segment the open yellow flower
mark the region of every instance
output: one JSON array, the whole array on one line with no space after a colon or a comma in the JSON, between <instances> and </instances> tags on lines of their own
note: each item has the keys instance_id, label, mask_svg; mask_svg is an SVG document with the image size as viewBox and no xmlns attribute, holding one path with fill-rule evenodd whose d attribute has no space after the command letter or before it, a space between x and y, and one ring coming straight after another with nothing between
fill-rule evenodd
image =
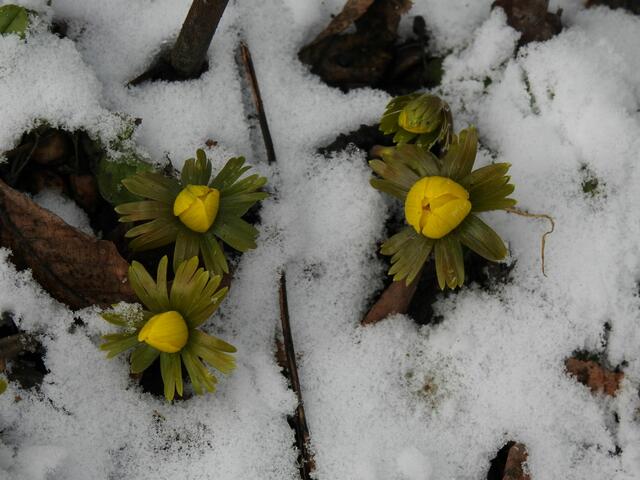
<instances>
[{"instance_id":1,"label":"open yellow flower","mask_svg":"<svg viewBox=\"0 0 640 480\"><path fill-rule=\"evenodd\" d=\"M501 237L476 215L480 212L510 208L517 202L508 196L515 190L507 173L510 165L506 163L497 163L473 170L478 144L476 129L468 128L453 136L448 152L441 158L417 145L405 144L394 147L374 147L374 155L381 158L370 161L370 166L379 177L371 180L372 186L403 201L405 206L405 216L408 226L390 238L382 245L381 254L392 256L389 274L394 276L394 281L404 280L407 285L415 280L432 253L435 258L436 272L440 288L455 288L464 285L465 276L462 245L491 261L500 261L506 257L507 251Z\"/></svg>"},{"instance_id":2,"label":"open yellow flower","mask_svg":"<svg viewBox=\"0 0 640 480\"><path fill-rule=\"evenodd\" d=\"M408 193L405 202L405 216L408 224L414 227L417 233L421 233L427 237L434 239L440 239L457 227L471 211L471 204L468 199L470 194L462 187L451 179L439 176L427 176L415 183Z\"/></svg>"},{"instance_id":3,"label":"open yellow flower","mask_svg":"<svg viewBox=\"0 0 640 480\"><path fill-rule=\"evenodd\" d=\"M179 217L180 221L190 229L196 232L203 233L207 231L213 224L218 212L220 201L220 191L205 185L187 185L178 195L175 200L173 207L174 216Z\"/></svg>"},{"instance_id":4,"label":"open yellow flower","mask_svg":"<svg viewBox=\"0 0 640 480\"><path fill-rule=\"evenodd\" d=\"M159 359L161 373L167 400L172 400L176 394L183 396L183 366L186 371L196 394L214 391L218 380L209 370L208 365L225 374L229 373L235 368L234 347L220 339L204 332L199 327L213 315L228 291L227 287L220 288L221 276L214 276L202 268L198 268L198 258L194 257L180 264L171 283L167 280L168 259L165 255L158 264L156 281L140 263L134 261L129 269L129 282L143 305L142 309L131 309L131 306L119 305L114 310L103 312L102 317L110 323L120 328L120 332L103 335L105 341L100 348L107 351L109 358L134 348L130 360L132 374L141 373Z\"/></svg>"},{"instance_id":5,"label":"open yellow flower","mask_svg":"<svg viewBox=\"0 0 640 480\"><path fill-rule=\"evenodd\" d=\"M189 336L186 322L180 313L176 311L168 311L163 313L152 316L140 331L138 335L138 341L145 342L152 347L162 352L173 353L180 351L186 344Z\"/></svg>"},{"instance_id":6,"label":"open yellow flower","mask_svg":"<svg viewBox=\"0 0 640 480\"><path fill-rule=\"evenodd\" d=\"M181 263L195 255L200 255L207 269L215 275L230 273L224 250L224 244L242 253L256 247L257 228L242 218L256 203L268 197L268 192L261 191L268 179L257 174L242 177L249 168L242 157L231 158L220 171L212 177L212 165L203 150L197 150L195 159L186 160L179 178L168 177L159 172L140 171L122 180L122 184L137 200L119 204L115 209L123 223L137 223L127 231L125 236L130 239L129 248L135 252L156 249L173 243L173 267L175 271Z\"/></svg>"}]
</instances>

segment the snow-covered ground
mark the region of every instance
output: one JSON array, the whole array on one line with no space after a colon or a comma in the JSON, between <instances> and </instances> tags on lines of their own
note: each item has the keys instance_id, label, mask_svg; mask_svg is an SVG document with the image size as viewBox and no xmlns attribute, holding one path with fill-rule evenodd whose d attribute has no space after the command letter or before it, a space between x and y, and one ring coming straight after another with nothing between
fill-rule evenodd
<instances>
[{"instance_id":1,"label":"snow-covered ground","mask_svg":"<svg viewBox=\"0 0 640 480\"><path fill-rule=\"evenodd\" d=\"M483 479L497 450L509 439L526 443L532 479L640 479L640 300L637 292L640 263L640 17L604 8L584 10L579 0L552 1L551 10L563 7L564 32L546 42L527 46L512 57L518 37L501 11L490 12L491 0L417 0L401 27L407 32L413 15L423 15L438 51L447 54L443 84L437 90L452 106L457 129L475 123L483 146L478 163L510 161L520 208L553 215L557 231L547 240L545 278L540 271L540 237L548 224L499 212L486 215L511 248L512 280L490 294L472 284L434 305L443 321L422 328L401 314L370 328L358 325L387 267L375 255L392 202L370 187L364 152L348 152L327 159L314 152L340 134L377 121L390 97L385 92L361 89L344 94L325 85L297 60L296 51L318 33L345 1L286 0L230 2L209 53L210 70L196 81L125 87L124 83L143 72L163 46L175 38L190 4L189 0L34 0L18 2L42 12L25 43L15 36L0 36L0 152L11 148L40 119L70 129L83 128L108 140L116 134L121 111L143 120L135 140L153 159L169 158L176 168L209 138L219 143L210 153L218 167L230 155L243 155L269 178L274 197L264 202L259 248L241 257L229 298L205 326L238 347L238 368L232 376L222 379L216 394L169 404L144 392L129 378L126 357L105 361L98 337L109 329L94 308L75 313L52 299L25 272L17 273L3 251L0 256L0 311L14 311L22 329L41 332L49 371L39 392L22 390L12 383L0 400L0 479L298 479L293 433L286 421L296 402L274 360L274 338L278 329L277 278L280 268L287 271L292 326L319 480L388 480ZM235 54L240 38L251 48L277 153L278 165L268 166L251 133ZM616 398L595 395L565 372L564 360L577 349L603 353L612 365L622 365L626 377ZM45 195L37 199L72 223L87 224L64 203ZM47 32L45 22L55 17L70 24L67 40ZM593 196L582 191L585 170L598 179L600 188ZM70 330L76 316L87 325Z\"/></svg>"}]
</instances>

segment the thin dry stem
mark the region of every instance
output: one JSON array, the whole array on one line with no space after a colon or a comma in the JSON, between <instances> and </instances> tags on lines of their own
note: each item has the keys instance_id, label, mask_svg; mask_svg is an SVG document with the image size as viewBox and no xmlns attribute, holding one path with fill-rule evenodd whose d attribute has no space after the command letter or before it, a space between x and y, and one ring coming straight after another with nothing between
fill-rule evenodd
<instances>
[{"instance_id":1,"label":"thin dry stem","mask_svg":"<svg viewBox=\"0 0 640 480\"><path fill-rule=\"evenodd\" d=\"M542 272L545 277L547 276L545 270L545 255L546 237L550 234L555 230L555 223L553 219L550 215L546 214L538 214L532 213L512 207L505 209L508 213L512 213L521 216L529 218L541 218L545 219L549 221L551 225L551 229L546 232L542 235L541 244L541 258Z\"/></svg>"}]
</instances>

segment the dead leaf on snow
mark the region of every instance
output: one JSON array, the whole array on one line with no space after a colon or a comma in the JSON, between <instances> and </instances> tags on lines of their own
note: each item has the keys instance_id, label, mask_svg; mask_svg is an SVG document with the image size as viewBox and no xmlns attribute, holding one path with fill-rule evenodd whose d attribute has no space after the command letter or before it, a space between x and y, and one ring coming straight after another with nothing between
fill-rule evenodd
<instances>
[{"instance_id":1,"label":"dead leaf on snow","mask_svg":"<svg viewBox=\"0 0 640 480\"><path fill-rule=\"evenodd\" d=\"M339 14L335 16L329 24L310 44L314 44L328 37L341 33L365 13L374 1L375 0L348 0Z\"/></svg>"},{"instance_id":2,"label":"dead leaf on snow","mask_svg":"<svg viewBox=\"0 0 640 480\"><path fill-rule=\"evenodd\" d=\"M610 396L615 396L624 377L624 373L609 370L593 360L583 360L573 357L565 359L565 366L568 373L575 377L577 381L590 388L593 393L604 393Z\"/></svg>"},{"instance_id":3,"label":"dead leaf on snow","mask_svg":"<svg viewBox=\"0 0 640 480\"><path fill-rule=\"evenodd\" d=\"M59 217L34 203L30 198L0 181L0 245L12 249L14 262L20 268L30 268L34 277L53 297L75 309L82 308L93 305L107 305L123 301L137 301L134 293L127 280L128 264L120 255L112 242L98 239L86 234L67 224Z\"/></svg>"},{"instance_id":4,"label":"dead leaf on snow","mask_svg":"<svg viewBox=\"0 0 640 480\"><path fill-rule=\"evenodd\" d=\"M302 62L310 66L312 72L318 75L329 85L347 89L365 86L374 86L380 83L393 61L395 44L398 38L397 31L401 15L410 9L412 2L408 0L395 0L353 1L349 0L340 14L330 22L329 26L318 35L315 40L300 50L299 57ZM345 28L355 23L355 33L340 34Z\"/></svg>"},{"instance_id":5,"label":"dead leaf on snow","mask_svg":"<svg viewBox=\"0 0 640 480\"><path fill-rule=\"evenodd\" d=\"M369 325L377 323L392 314L401 313L403 314L407 312L417 288L421 274L420 273L408 287L404 281L394 281L385 289L376 302L361 321L361 325Z\"/></svg>"},{"instance_id":6,"label":"dead leaf on snow","mask_svg":"<svg viewBox=\"0 0 640 480\"><path fill-rule=\"evenodd\" d=\"M562 30L562 26L560 18L561 14L561 10L555 13L548 12L548 8L549 0L495 0L491 8L500 7L505 11L509 25L522 33L518 44L522 46L534 41L545 41L557 34Z\"/></svg>"}]
</instances>

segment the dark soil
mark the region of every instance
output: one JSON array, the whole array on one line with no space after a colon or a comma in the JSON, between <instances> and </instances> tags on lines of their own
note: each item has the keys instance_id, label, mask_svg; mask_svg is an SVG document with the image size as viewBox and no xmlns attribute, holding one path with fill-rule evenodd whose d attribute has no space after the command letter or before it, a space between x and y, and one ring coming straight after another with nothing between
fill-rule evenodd
<instances>
[{"instance_id":1,"label":"dark soil","mask_svg":"<svg viewBox=\"0 0 640 480\"><path fill-rule=\"evenodd\" d=\"M27 389L37 388L41 385L45 375L49 372L45 364L44 359L46 352L40 342L35 341L36 345L34 349L26 350L7 362L5 374L10 382L17 382L22 388ZM26 333L19 329L15 323L13 313L4 311L0 316L0 339L19 334ZM4 359L0 356L0 360L4 364Z\"/></svg>"}]
</instances>

